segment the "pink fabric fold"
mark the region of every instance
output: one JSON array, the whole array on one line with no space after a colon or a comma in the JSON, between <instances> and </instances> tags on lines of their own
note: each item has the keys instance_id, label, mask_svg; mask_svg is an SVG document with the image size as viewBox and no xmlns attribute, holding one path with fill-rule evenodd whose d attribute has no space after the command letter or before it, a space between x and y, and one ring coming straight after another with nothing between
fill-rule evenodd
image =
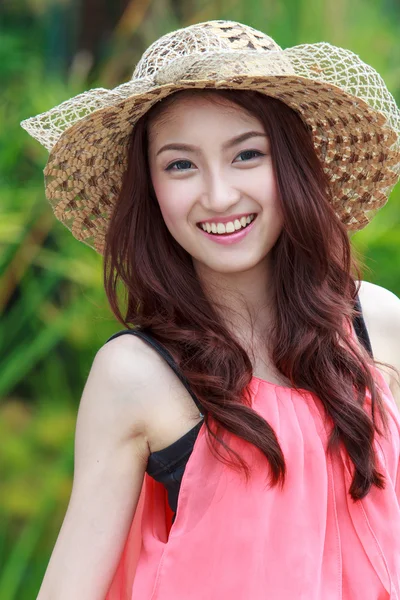
<instances>
[{"instance_id":1,"label":"pink fabric fold","mask_svg":"<svg viewBox=\"0 0 400 600\"><path fill-rule=\"evenodd\" d=\"M390 439L379 439L376 444L380 469L387 481L385 490L374 488L363 500L354 502L348 493L351 482L351 464L343 448L331 457L326 450L332 423L324 414L322 403L314 394L293 390L253 378L250 385L253 406L270 424L276 433L286 460L287 480L283 489L268 485L268 465L264 456L258 449L232 434L227 435L226 442L252 465L252 476L247 485L243 476L215 458L207 445L205 425L201 427L182 479L176 519L172 525L165 489L146 474L139 503L121 559L106 600L202 600L206 599L255 600L369 600L400 599L400 513L399 498L400 414L389 388L377 370L377 380L381 385L390 420Z\"/></svg>"}]
</instances>

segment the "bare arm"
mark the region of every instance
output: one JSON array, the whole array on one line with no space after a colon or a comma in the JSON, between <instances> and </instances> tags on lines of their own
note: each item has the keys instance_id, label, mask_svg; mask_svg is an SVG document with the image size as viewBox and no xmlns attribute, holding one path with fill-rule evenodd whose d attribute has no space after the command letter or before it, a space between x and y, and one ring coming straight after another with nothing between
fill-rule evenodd
<instances>
[{"instance_id":1,"label":"bare arm","mask_svg":"<svg viewBox=\"0 0 400 600\"><path fill-rule=\"evenodd\" d=\"M76 425L74 478L71 496L65 517L48 565L37 600L104 600L119 560L137 504L145 472L149 452L145 433L146 385L146 358L133 336L121 336L102 347L96 355L81 398Z\"/></svg>"}]
</instances>

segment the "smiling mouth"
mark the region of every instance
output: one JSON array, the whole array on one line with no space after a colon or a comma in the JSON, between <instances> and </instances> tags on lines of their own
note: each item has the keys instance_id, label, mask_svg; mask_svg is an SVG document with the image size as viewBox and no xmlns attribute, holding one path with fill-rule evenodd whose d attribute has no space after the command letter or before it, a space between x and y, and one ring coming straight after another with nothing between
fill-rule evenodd
<instances>
[{"instance_id":1,"label":"smiling mouth","mask_svg":"<svg viewBox=\"0 0 400 600\"><path fill-rule=\"evenodd\" d=\"M232 222L226 223L198 223L197 226L200 229L211 235L222 236L228 236L243 230L254 221L257 216L257 213L253 213L239 219L237 219Z\"/></svg>"}]
</instances>

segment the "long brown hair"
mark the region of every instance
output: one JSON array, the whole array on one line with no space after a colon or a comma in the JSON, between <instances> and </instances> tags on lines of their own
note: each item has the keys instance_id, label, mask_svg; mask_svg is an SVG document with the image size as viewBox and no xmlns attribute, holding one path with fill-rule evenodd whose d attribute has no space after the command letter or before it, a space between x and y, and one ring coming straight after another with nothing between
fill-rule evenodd
<instances>
[{"instance_id":1,"label":"long brown hair","mask_svg":"<svg viewBox=\"0 0 400 600\"><path fill-rule=\"evenodd\" d=\"M286 469L285 460L274 430L263 417L252 409L248 386L252 377L252 364L246 351L227 329L217 311L207 298L195 272L191 257L170 234L164 222L151 181L148 162L148 127L150 120L160 115L179 94L200 94L232 102L260 120L270 140L273 167L284 220L283 230L271 251L274 282L274 322L268 335L274 366L297 388L311 391L319 397L334 424L327 451L333 452L342 442L355 468L349 492L354 499L365 497L373 484L384 489L385 477L376 470L374 443L375 432L382 435L376 419L376 408L386 432L388 421L382 398L371 371L372 362L362 348L352 342L347 326L355 315L354 302L359 289L354 279L360 270L352 253L347 231L334 212L327 179L314 148L309 128L295 111L280 101L257 92L228 90L191 90L173 94L150 109L133 128L128 153L128 163L119 197L107 233L104 260L104 283L107 296L115 316L125 327L145 328L171 352L204 409L205 423L215 450L220 459L236 468L239 462L248 479L249 470L242 458L226 444L218 434L226 430L257 446L269 461L272 485L284 485ZM123 312L117 289L120 282L125 292L125 307ZM371 417L364 408L366 391L371 393ZM221 446L238 461L227 461L220 451Z\"/></svg>"}]
</instances>

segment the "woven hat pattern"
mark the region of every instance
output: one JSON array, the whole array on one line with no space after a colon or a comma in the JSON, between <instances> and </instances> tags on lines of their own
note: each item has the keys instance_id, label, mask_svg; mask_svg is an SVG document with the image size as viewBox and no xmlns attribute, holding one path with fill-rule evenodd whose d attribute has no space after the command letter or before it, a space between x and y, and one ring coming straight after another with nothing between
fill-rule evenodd
<instances>
[{"instance_id":1,"label":"woven hat pattern","mask_svg":"<svg viewBox=\"0 0 400 600\"><path fill-rule=\"evenodd\" d=\"M281 100L298 112L310 130L317 154L329 179L336 213L349 230L359 230L367 224L378 209L383 206L400 175L400 111L380 75L352 52L326 43L306 44L282 50L271 37L250 27L230 21L212 21L191 26L165 35L148 48L135 68L131 80L111 90L99 88L85 92L40 115L23 121L21 125L51 152L45 170L45 191L56 216L81 241L103 254L104 238L111 213L117 199L126 165L128 144L132 129L139 118L157 102L175 91L194 88L255 90Z\"/></svg>"}]
</instances>

